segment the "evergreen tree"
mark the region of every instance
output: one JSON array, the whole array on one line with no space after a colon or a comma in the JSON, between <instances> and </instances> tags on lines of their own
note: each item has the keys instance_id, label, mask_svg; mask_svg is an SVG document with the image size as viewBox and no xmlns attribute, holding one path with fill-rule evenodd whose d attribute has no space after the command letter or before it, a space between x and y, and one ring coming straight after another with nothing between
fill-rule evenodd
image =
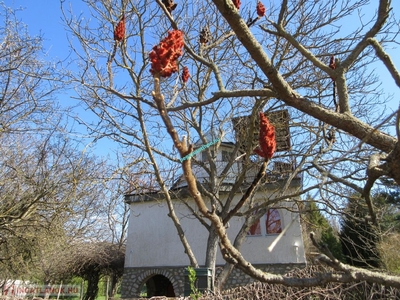
<instances>
[{"instance_id":1,"label":"evergreen tree","mask_svg":"<svg viewBox=\"0 0 400 300\"><path fill-rule=\"evenodd\" d=\"M340 238L342 246L342 251L346 258L347 263L357 267L372 268L377 268L381 267L381 259L377 247L380 240L379 235L379 230L369 221L368 214L368 209L365 203L358 196L348 197L347 213L344 215L341 228Z\"/></svg>"},{"instance_id":2,"label":"evergreen tree","mask_svg":"<svg viewBox=\"0 0 400 300\"><path fill-rule=\"evenodd\" d=\"M314 200L308 197L305 216L306 225L309 232L313 231L316 235L320 242L327 246L327 247L333 255L337 259L344 262L344 257L342 253L342 247L337 235L327 219L321 212Z\"/></svg>"},{"instance_id":3,"label":"evergreen tree","mask_svg":"<svg viewBox=\"0 0 400 300\"><path fill-rule=\"evenodd\" d=\"M400 232L400 190L392 190L388 192L380 192L374 195L373 200L374 204L377 208L378 217L380 218L380 223L382 232L389 233Z\"/></svg>"}]
</instances>

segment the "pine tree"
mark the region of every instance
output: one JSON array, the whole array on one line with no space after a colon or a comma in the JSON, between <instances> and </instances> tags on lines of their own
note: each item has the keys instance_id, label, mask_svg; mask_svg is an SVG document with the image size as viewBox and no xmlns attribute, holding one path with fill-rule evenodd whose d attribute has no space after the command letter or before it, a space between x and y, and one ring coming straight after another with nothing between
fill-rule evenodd
<instances>
[{"instance_id":1,"label":"pine tree","mask_svg":"<svg viewBox=\"0 0 400 300\"><path fill-rule=\"evenodd\" d=\"M377 247L380 240L379 237L379 230L369 221L368 214L368 209L364 202L358 196L348 197L347 214L344 215L341 228L340 238L342 246L342 251L346 258L347 263L357 267L370 268L378 268L382 265L379 253Z\"/></svg>"}]
</instances>

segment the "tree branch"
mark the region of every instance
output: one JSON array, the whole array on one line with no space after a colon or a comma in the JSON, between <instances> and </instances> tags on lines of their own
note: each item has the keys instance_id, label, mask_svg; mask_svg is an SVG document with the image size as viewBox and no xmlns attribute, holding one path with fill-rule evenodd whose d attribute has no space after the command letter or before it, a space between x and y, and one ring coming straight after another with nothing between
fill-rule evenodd
<instances>
[{"instance_id":1,"label":"tree branch","mask_svg":"<svg viewBox=\"0 0 400 300\"><path fill-rule=\"evenodd\" d=\"M398 87L400 88L400 75L398 71L390 57L384 50L383 48L378 41L374 38L370 38L367 40L372 47L373 47L377 55L386 67L393 78Z\"/></svg>"},{"instance_id":2,"label":"tree branch","mask_svg":"<svg viewBox=\"0 0 400 300\"><path fill-rule=\"evenodd\" d=\"M213 2L235 32L240 41L257 64L272 84L279 98L287 104L317 119L332 125L347 132L365 142L387 153L393 149L396 143L396 139L372 127L349 114L341 114L333 112L302 97L286 82L282 76L273 66L271 61L267 55L263 50L262 46L253 35L243 19L239 15L235 8L224 0L213 0ZM381 2L388 2L384 0Z\"/></svg>"},{"instance_id":3,"label":"tree branch","mask_svg":"<svg viewBox=\"0 0 400 300\"><path fill-rule=\"evenodd\" d=\"M255 190L259 183L265 175L269 160L268 158L266 161L264 161L260 168L258 173L251 184L247 189L245 193L243 194L241 199L238 202L233 209L230 210L228 214L224 217L223 222L223 224L225 224L236 214L249 198L253 195Z\"/></svg>"}]
</instances>

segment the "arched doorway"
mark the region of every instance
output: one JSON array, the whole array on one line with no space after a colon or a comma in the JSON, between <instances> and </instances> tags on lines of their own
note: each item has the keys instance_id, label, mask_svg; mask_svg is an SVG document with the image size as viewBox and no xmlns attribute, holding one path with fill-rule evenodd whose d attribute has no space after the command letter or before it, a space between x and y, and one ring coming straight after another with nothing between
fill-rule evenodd
<instances>
[{"instance_id":1,"label":"arched doorway","mask_svg":"<svg viewBox=\"0 0 400 300\"><path fill-rule=\"evenodd\" d=\"M171 281L166 277L162 275L155 275L149 278L148 278L146 282L145 282L141 291L141 296L144 297L150 298L154 296L158 296L175 297L175 294L173 286Z\"/></svg>"}]
</instances>

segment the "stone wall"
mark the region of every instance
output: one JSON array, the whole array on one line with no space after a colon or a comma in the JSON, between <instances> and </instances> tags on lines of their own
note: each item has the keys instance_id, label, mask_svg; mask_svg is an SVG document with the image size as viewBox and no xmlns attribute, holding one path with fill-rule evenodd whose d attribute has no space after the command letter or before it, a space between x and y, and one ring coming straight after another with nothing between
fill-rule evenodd
<instances>
[{"instance_id":1,"label":"stone wall","mask_svg":"<svg viewBox=\"0 0 400 300\"><path fill-rule=\"evenodd\" d=\"M121 289L121 298L129 299L130 298L137 298L140 296L140 292L143 286L150 277L157 275L163 275L171 281L176 296L184 296L185 280L185 273L186 267L160 267L158 268L125 268ZM246 285L254 281L249 275L245 274L239 269L235 268L229 278L225 286L226 290L234 287ZM284 274L289 272L296 268L304 268L306 264L273 264L269 265L254 265L257 267L267 272L278 274ZM216 270L217 275L221 271L222 267L217 267Z\"/></svg>"},{"instance_id":2,"label":"stone wall","mask_svg":"<svg viewBox=\"0 0 400 300\"><path fill-rule=\"evenodd\" d=\"M158 275L162 275L168 278L171 282L175 292L176 296L183 295L184 293L185 272L185 268L179 267L163 267L159 268L125 268L121 288L121 298L139 298L141 290L146 281L153 276Z\"/></svg>"}]
</instances>

